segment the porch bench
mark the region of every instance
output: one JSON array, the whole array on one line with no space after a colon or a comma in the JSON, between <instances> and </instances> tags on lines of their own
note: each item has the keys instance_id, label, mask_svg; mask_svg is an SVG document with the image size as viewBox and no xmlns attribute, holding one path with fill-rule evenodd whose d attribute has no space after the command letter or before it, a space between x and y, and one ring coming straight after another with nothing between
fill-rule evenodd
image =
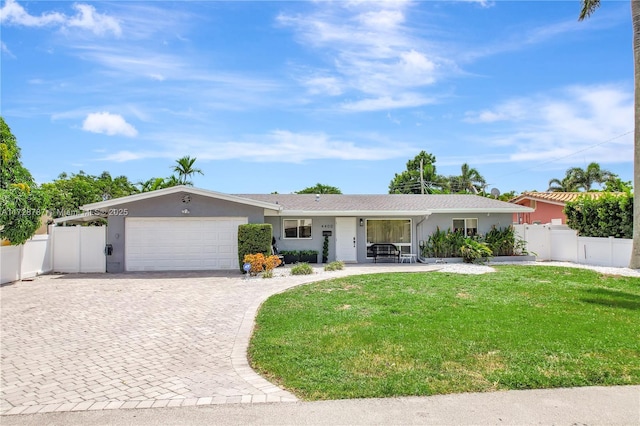
<instances>
[{"instance_id":1,"label":"porch bench","mask_svg":"<svg viewBox=\"0 0 640 426\"><path fill-rule=\"evenodd\" d=\"M390 258L399 263L400 255L400 250L393 244L387 243L381 244L373 244L370 248L372 254L374 259L374 263L377 263L378 258Z\"/></svg>"}]
</instances>

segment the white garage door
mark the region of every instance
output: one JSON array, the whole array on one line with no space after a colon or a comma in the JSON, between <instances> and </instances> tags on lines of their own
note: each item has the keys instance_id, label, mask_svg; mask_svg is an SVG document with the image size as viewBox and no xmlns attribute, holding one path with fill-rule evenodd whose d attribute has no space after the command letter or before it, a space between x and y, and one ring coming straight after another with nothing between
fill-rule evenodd
<instances>
[{"instance_id":1,"label":"white garage door","mask_svg":"<svg viewBox=\"0 0 640 426\"><path fill-rule=\"evenodd\" d=\"M248 218L125 218L125 267L127 271L188 270L226 270L238 268L237 241L238 225L248 223Z\"/></svg>"}]
</instances>

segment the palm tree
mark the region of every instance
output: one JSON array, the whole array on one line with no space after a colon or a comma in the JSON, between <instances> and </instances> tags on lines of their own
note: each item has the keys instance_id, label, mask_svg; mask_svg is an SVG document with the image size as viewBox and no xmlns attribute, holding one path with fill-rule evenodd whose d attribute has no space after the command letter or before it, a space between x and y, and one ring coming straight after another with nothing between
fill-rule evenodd
<instances>
[{"instance_id":1,"label":"palm tree","mask_svg":"<svg viewBox=\"0 0 640 426\"><path fill-rule=\"evenodd\" d=\"M178 179L180 184L193 186L193 183L189 179L193 175L197 173L201 175L205 175L202 170L193 167L196 160L196 157L192 158L189 156L185 156L175 161L177 164L173 167L173 171L178 174Z\"/></svg>"},{"instance_id":2,"label":"palm tree","mask_svg":"<svg viewBox=\"0 0 640 426\"><path fill-rule=\"evenodd\" d=\"M549 186L547 191L554 192L578 192L579 188L579 184L570 176L568 174L565 178L561 179L554 178L549 181Z\"/></svg>"},{"instance_id":3,"label":"palm tree","mask_svg":"<svg viewBox=\"0 0 640 426\"><path fill-rule=\"evenodd\" d=\"M148 192L175 186L182 184L176 176L172 175L171 177L165 178L158 177L149 179L146 181L142 181L137 183L140 192Z\"/></svg>"},{"instance_id":4,"label":"palm tree","mask_svg":"<svg viewBox=\"0 0 640 426\"><path fill-rule=\"evenodd\" d=\"M631 257L629 267L635 269L640 269L640 163L640 60L640 2L636 0L631 0L631 7L633 38L634 74L634 89L635 93L634 102L635 119L634 128L634 183L633 187L634 191L633 230L633 240ZM581 21L591 16L600 5L601 0L582 0L582 8L579 17Z\"/></svg>"},{"instance_id":5,"label":"palm tree","mask_svg":"<svg viewBox=\"0 0 640 426\"><path fill-rule=\"evenodd\" d=\"M586 191L590 191L594 184L603 184L611 178L616 176L615 174L607 170L601 169L599 163L593 162L588 165L586 169L582 169L578 167L574 167L567 170L566 174L572 178L578 185Z\"/></svg>"},{"instance_id":6,"label":"palm tree","mask_svg":"<svg viewBox=\"0 0 640 426\"><path fill-rule=\"evenodd\" d=\"M477 194L483 191L486 184L486 181L476 168L471 168L467 163L463 163L461 167L461 174L458 176L454 176L450 177L451 187L454 192L460 192Z\"/></svg>"}]
</instances>

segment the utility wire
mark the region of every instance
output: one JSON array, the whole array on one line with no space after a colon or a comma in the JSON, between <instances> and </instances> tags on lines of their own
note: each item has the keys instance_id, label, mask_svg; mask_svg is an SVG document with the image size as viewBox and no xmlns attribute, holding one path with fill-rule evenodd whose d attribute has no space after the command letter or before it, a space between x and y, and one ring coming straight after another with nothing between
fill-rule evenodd
<instances>
[{"instance_id":1,"label":"utility wire","mask_svg":"<svg viewBox=\"0 0 640 426\"><path fill-rule=\"evenodd\" d=\"M535 165L528 168L523 169L502 175L498 176L496 179L516 174L520 174L524 171L528 171L546 164L552 163L575 155L594 148L601 145L608 143L633 133L635 131L632 130L616 136L612 138L589 146L582 149L561 157L539 163Z\"/></svg>"}]
</instances>

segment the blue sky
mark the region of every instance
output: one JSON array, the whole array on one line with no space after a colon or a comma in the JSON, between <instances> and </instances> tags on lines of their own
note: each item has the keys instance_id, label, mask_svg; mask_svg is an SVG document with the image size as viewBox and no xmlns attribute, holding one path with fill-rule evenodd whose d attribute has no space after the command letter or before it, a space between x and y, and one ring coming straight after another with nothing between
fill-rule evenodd
<instances>
[{"instance_id":1,"label":"blue sky","mask_svg":"<svg viewBox=\"0 0 640 426\"><path fill-rule=\"evenodd\" d=\"M438 174L457 175L464 161L477 168L491 186L505 191L546 190L549 179L563 177L566 169L596 161L625 180L632 180L633 74L630 9L628 1L605 1L589 21L577 22L580 1L314 1L87 2L3 0L1 12L1 112L21 146L23 163L40 183L54 180L61 172L124 175L134 182L171 174L173 160L188 154L206 174L194 177L195 186L228 193L290 193L318 183L337 186L345 193L386 193L393 175L405 169L406 162L423 150L435 155Z\"/></svg>"}]
</instances>

